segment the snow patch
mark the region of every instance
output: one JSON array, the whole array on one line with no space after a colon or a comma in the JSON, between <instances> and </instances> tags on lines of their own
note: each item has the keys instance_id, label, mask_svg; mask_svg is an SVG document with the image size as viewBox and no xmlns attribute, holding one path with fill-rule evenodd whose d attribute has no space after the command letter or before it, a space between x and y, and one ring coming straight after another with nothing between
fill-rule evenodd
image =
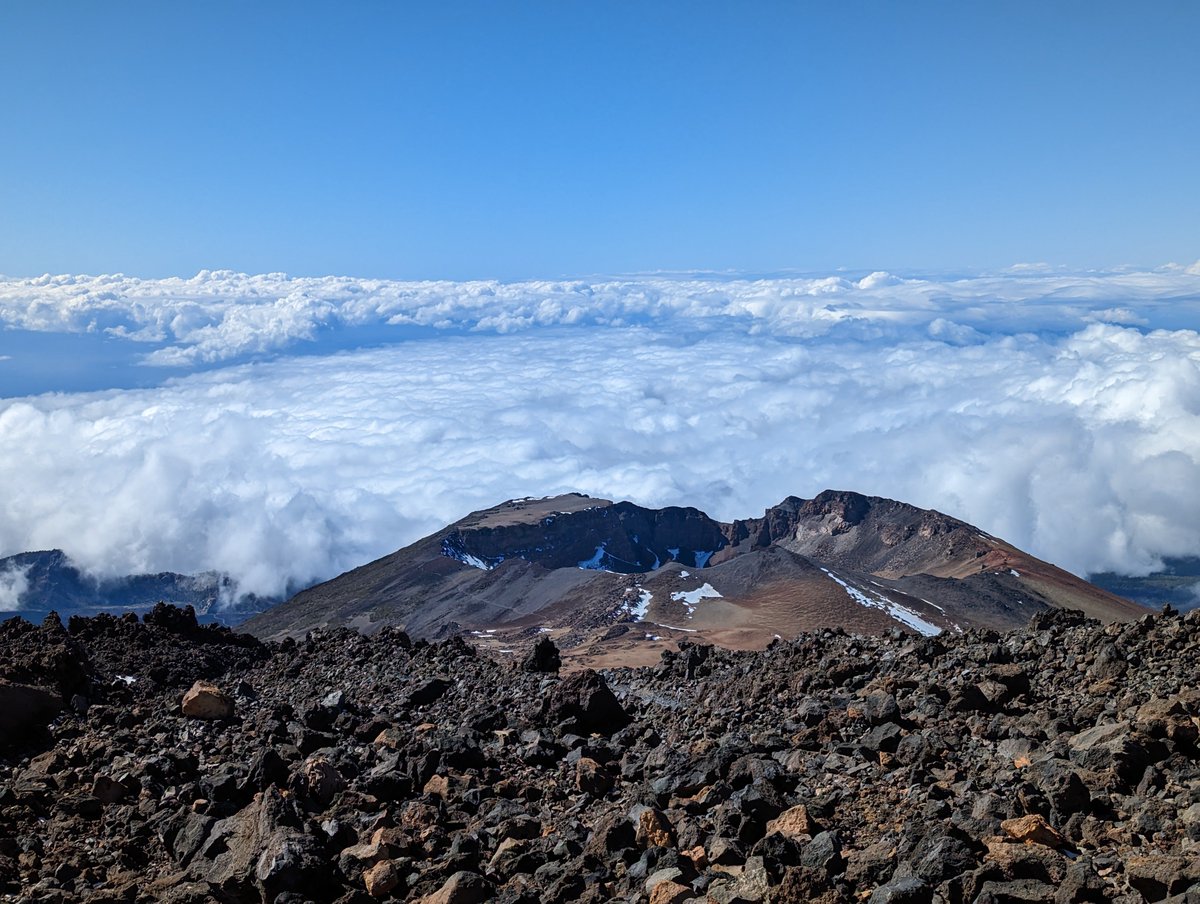
<instances>
[{"instance_id":1,"label":"snow patch","mask_svg":"<svg viewBox=\"0 0 1200 904\"><path fill-rule=\"evenodd\" d=\"M486 571L492 570L504 560L503 555L491 560L480 557L468 552L451 539L445 539L442 545L442 555L456 560L466 565Z\"/></svg>"},{"instance_id":2,"label":"snow patch","mask_svg":"<svg viewBox=\"0 0 1200 904\"><path fill-rule=\"evenodd\" d=\"M607 540L596 547L595 552L591 558L578 562L578 568L585 570L607 571L603 565L603 561L607 555L606 550Z\"/></svg>"},{"instance_id":3,"label":"snow patch","mask_svg":"<svg viewBox=\"0 0 1200 904\"><path fill-rule=\"evenodd\" d=\"M690 619L693 615L696 607L704 598L721 598L722 594L709 584L705 582L701 587L688 591L671 592L671 600L684 603Z\"/></svg>"},{"instance_id":4,"label":"snow patch","mask_svg":"<svg viewBox=\"0 0 1200 904\"><path fill-rule=\"evenodd\" d=\"M690 576L690 572L684 570L679 573L679 577L682 578L686 578Z\"/></svg>"},{"instance_id":5,"label":"snow patch","mask_svg":"<svg viewBox=\"0 0 1200 904\"><path fill-rule=\"evenodd\" d=\"M926 636L934 636L942 632L941 628L927 621L911 610L882 595L871 595L849 584L826 569L821 568L824 573L842 587L857 602L865 607L883 610L894 619Z\"/></svg>"},{"instance_id":6,"label":"snow patch","mask_svg":"<svg viewBox=\"0 0 1200 904\"><path fill-rule=\"evenodd\" d=\"M671 556L673 560L678 559L680 552L680 548L677 547L673 548L668 548L667 551Z\"/></svg>"},{"instance_id":7,"label":"snow patch","mask_svg":"<svg viewBox=\"0 0 1200 904\"><path fill-rule=\"evenodd\" d=\"M652 600L652 592L642 589L639 593L639 598L637 603L632 605L630 609L630 613L637 621L641 621L645 619L650 604Z\"/></svg>"},{"instance_id":8,"label":"snow patch","mask_svg":"<svg viewBox=\"0 0 1200 904\"><path fill-rule=\"evenodd\" d=\"M708 562L714 554L715 551L695 551L695 566L702 569L706 567Z\"/></svg>"},{"instance_id":9,"label":"snow patch","mask_svg":"<svg viewBox=\"0 0 1200 904\"><path fill-rule=\"evenodd\" d=\"M1009 573L1014 577L1018 577L1019 578L1021 576L1019 572L1014 569L1009 569Z\"/></svg>"}]
</instances>

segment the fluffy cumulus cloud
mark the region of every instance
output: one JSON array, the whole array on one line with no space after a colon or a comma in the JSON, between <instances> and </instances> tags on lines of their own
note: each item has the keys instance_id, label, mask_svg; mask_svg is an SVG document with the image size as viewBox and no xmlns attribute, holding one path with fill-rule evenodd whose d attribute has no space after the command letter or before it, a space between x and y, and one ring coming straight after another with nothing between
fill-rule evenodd
<instances>
[{"instance_id":1,"label":"fluffy cumulus cloud","mask_svg":"<svg viewBox=\"0 0 1200 904\"><path fill-rule=\"evenodd\" d=\"M1164 555L1194 554L1200 542L1200 335L1176 323L1200 306L1200 274L1169 267L1149 273L1078 276L1026 272L934 282L874 274L855 280L650 280L589 284L395 284L202 274L194 280L162 281L54 279L6 282L0 303L10 324L48 329L108 329L155 337L156 353L197 361L276 347L273 358L182 376L152 388L0 399L0 554L60 546L95 573L216 568L237 577L243 590L267 594L332 575L403 545L472 510L516 496L578 491L652 505L692 504L723 518L752 516L789 494L809 495L827 487L854 489L944 510L1076 571L1150 571ZM435 328L428 336L329 355L291 356L289 344L358 309ZM291 289L256 296L267 284Z\"/></svg>"},{"instance_id":2,"label":"fluffy cumulus cloud","mask_svg":"<svg viewBox=\"0 0 1200 904\"><path fill-rule=\"evenodd\" d=\"M582 281L479 282L404 282L336 277L296 278L281 274L249 275L225 271L204 271L191 278L148 280L125 276L46 276L30 279L0 278L0 325L31 330L103 333L154 345L143 357L150 364L185 366L273 353L340 329L360 327L421 327L505 334L559 326L612 326L647 324L687 331L731 331L796 337L902 341L925 336L960 344L1018 331L1065 332L1094 321L1172 327L1196 323L1200 313L1200 263L1194 266L1095 273L1059 273L1043 266L1021 266L1010 272L956 277L901 278L881 271L855 278L836 276L759 279L671 277Z\"/></svg>"},{"instance_id":3,"label":"fluffy cumulus cloud","mask_svg":"<svg viewBox=\"0 0 1200 904\"><path fill-rule=\"evenodd\" d=\"M23 598L28 589L28 567L10 566L0 570L0 611L11 611L21 609Z\"/></svg>"}]
</instances>

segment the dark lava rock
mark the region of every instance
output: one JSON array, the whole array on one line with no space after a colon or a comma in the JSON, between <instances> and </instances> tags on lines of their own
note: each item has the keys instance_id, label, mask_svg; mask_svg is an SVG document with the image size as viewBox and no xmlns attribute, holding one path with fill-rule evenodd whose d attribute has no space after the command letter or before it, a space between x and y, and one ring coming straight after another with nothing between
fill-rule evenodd
<instances>
[{"instance_id":1,"label":"dark lava rock","mask_svg":"<svg viewBox=\"0 0 1200 904\"><path fill-rule=\"evenodd\" d=\"M895 632L869 638L829 629L750 652L684 646L655 667L565 674L516 668L451 640L413 643L391 628L369 637L348 630L312 631L305 640L271 644L196 625L187 611L163 608L147 619L102 617L32 625L13 619L0 627L0 686L44 688L49 707L32 722L12 723L0 756L0 898L110 904L404 900L438 902L712 901L951 902L1196 901L1200 896L1196 852L1200 837L1200 692L1194 686L1194 654L1200 647L1200 613L1103 626L1071 613L1040 613L1027 630L909 638ZM199 680L216 683L237 701L232 720L187 720L179 709L180 695ZM68 692L88 705L61 706Z\"/></svg>"},{"instance_id":2,"label":"dark lava rock","mask_svg":"<svg viewBox=\"0 0 1200 904\"><path fill-rule=\"evenodd\" d=\"M872 892L868 900L868 904L930 904L933 899L933 890L920 878L908 876L894 878L885 884L878 887Z\"/></svg>"},{"instance_id":3,"label":"dark lava rock","mask_svg":"<svg viewBox=\"0 0 1200 904\"><path fill-rule=\"evenodd\" d=\"M561 658L558 648L551 639L542 636L535 644L526 657L522 660L521 667L524 671L543 673L557 673L561 667Z\"/></svg>"},{"instance_id":4,"label":"dark lava rock","mask_svg":"<svg viewBox=\"0 0 1200 904\"><path fill-rule=\"evenodd\" d=\"M900 714L895 695L876 692L867 696L863 703L863 714L870 724L875 725L897 721Z\"/></svg>"},{"instance_id":5,"label":"dark lava rock","mask_svg":"<svg viewBox=\"0 0 1200 904\"><path fill-rule=\"evenodd\" d=\"M623 707L609 688L603 676L590 669L571 674L561 680L552 690L545 703L544 710L548 719L555 723L568 723L578 730L608 735L614 733L627 725L630 719Z\"/></svg>"},{"instance_id":6,"label":"dark lava rock","mask_svg":"<svg viewBox=\"0 0 1200 904\"><path fill-rule=\"evenodd\" d=\"M0 680L0 744L17 741L47 725L62 709L62 697L56 692L47 688L21 684Z\"/></svg>"},{"instance_id":7,"label":"dark lava rock","mask_svg":"<svg viewBox=\"0 0 1200 904\"><path fill-rule=\"evenodd\" d=\"M408 704L413 707L427 706L435 702L445 695L450 686L449 682L440 678L433 678L419 684L409 692L407 700Z\"/></svg>"}]
</instances>

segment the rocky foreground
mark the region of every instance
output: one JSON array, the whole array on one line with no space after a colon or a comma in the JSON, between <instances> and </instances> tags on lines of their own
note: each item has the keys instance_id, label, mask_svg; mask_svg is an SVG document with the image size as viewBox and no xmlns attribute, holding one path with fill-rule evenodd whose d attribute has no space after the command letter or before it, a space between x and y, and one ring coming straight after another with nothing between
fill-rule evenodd
<instances>
[{"instance_id":1,"label":"rocky foreground","mask_svg":"<svg viewBox=\"0 0 1200 904\"><path fill-rule=\"evenodd\" d=\"M161 606L139 623L133 616L0 624L0 877L3 900L125 902L422 900L429 903L598 901L701 902L883 902L1200 901L1200 692L1196 682L1200 611L1104 626L1062 609L1041 614L1024 631L918 638L895 632L863 638L831 629L754 653L686 646L651 669L557 673L557 652L545 642L520 665L492 660L462 641L415 643L393 628L367 638L343 629L273 646L216 627L198 627L190 613Z\"/></svg>"}]
</instances>

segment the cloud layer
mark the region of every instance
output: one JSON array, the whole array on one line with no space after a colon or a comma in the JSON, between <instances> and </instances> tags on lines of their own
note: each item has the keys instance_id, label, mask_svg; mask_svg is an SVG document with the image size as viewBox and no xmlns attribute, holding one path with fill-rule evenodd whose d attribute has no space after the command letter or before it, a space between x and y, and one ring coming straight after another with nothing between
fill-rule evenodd
<instances>
[{"instance_id":1,"label":"cloud layer","mask_svg":"<svg viewBox=\"0 0 1200 904\"><path fill-rule=\"evenodd\" d=\"M0 468L0 554L60 546L95 573L216 568L236 576L245 592L269 593L332 575L403 545L468 512L514 496L579 491L651 505L692 504L723 518L751 516L786 496L835 487L894 497L951 513L1075 571L1146 572L1162 557L1200 549L1200 335L1188 329L1160 329L1196 312L1200 274L1172 269L1101 277L1017 274L933 283L874 274L859 280L683 281L554 284L540 296L528 285L407 286L323 280L286 302L228 288L305 282L219 274L156 283L49 280L33 302L5 283L1 301L8 322L54 329L117 329L156 337L166 355L194 361L289 344L328 317L401 318L439 328L468 327L473 335L434 335L367 351L276 359L174 378L158 388L0 400L0 439L9 452Z\"/></svg>"},{"instance_id":2,"label":"cloud layer","mask_svg":"<svg viewBox=\"0 0 1200 904\"><path fill-rule=\"evenodd\" d=\"M1027 264L1002 273L910 278L879 272L853 278L839 275L761 279L678 277L654 277L583 281L477 282L403 282L342 277L296 278L281 274L249 275L225 271L204 271L191 278L148 280L125 276L46 276L30 279L0 278L0 326L32 330L103 333L149 344L144 356L146 363L187 368L254 355L270 355L338 331L374 327L378 329L412 327L502 334L558 327L650 325L680 331L761 333L805 339L846 338L879 343L931 338L951 344L969 344L1016 332L1069 333L1095 321L1153 328L1178 328L1200 323L1200 262L1188 267L1173 265L1149 271L1069 273Z\"/></svg>"}]
</instances>

